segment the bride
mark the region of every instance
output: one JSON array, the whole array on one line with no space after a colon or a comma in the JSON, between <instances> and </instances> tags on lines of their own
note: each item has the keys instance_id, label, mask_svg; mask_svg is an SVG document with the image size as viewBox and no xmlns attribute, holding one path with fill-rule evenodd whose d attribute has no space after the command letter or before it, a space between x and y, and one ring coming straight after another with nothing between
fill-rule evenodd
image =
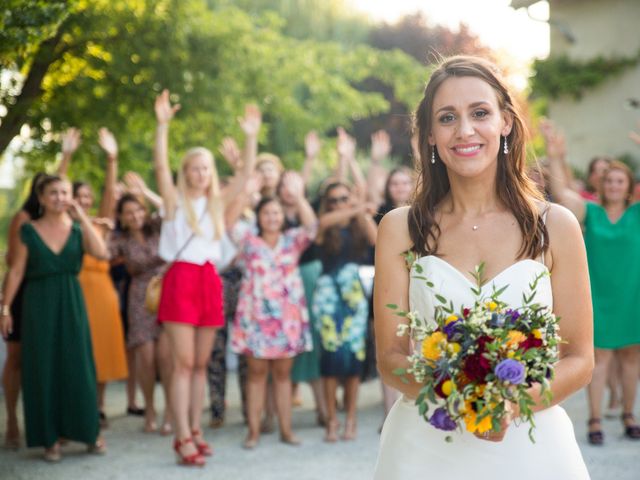
<instances>
[{"instance_id":1,"label":"bride","mask_svg":"<svg viewBox=\"0 0 640 480\"><path fill-rule=\"evenodd\" d=\"M495 66L481 58L455 57L445 61L432 75L415 115L421 162L420 180L413 205L391 211L380 223L376 248L376 280L374 300L378 366L384 382L404 393L388 416L383 429L375 479L388 480L421 478L551 480L589 479L589 475L576 442L571 421L558 403L589 383L593 366L592 309L585 249L580 227L574 216L562 206L546 204L525 173L525 127ZM514 308L522 306L522 294L537 274L551 272L538 283L536 302L550 306L560 319L560 333L564 341L552 386L552 405L545 405L535 384L530 391L535 401L535 444L528 437L528 424L519 423L517 405L510 405L512 414L499 431L475 435L465 431L442 432L421 419L414 401L422 386L413 380L406 384L392 371L409 366L407 358L412 347L407 336L396 336L397 326L404 321L385 305L395 304L403 311L417 311L422 317L433 320L436 293L453 301L457 310L473 304L473 269L483 261L485 278L481 290L483 294L508 285L501 299ZM412 251L433 287L422 281L412 281L405 260L405 251ZM445 443L445 436L453 432L453 442Z\"/></svg>"}]
</instances>

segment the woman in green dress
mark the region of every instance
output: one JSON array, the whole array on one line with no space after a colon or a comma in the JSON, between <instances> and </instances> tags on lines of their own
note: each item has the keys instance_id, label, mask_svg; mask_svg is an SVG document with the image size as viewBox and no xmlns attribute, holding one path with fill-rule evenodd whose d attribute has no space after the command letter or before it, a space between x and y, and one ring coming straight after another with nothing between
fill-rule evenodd
<instances>
[{"instance_id":1,"label":"woman in green dress","mask_svg":"<svg viewBox=\"0 0 640 480\"><path fill-rule=\"evenodd\" d=\"M3 302L0 320L0 331L5 336L13 330L9 307L23 278L28 281L23 298L22 386L27 443L29 447L45 447L45 460L56 461L60 459L60 438L86 443L91 453L104 453L106 449L104 442L99 436L99 429L96 390L96 376L89 329L83 296L77 278L85 251L98 258L107 258L108 254L104 243L81 208L71 198L70 183L60 177L46 175L37 183L37 194L44 213L40 219L23 224L20 233L21 241L16 248L15 259L6 277L3 293Z\"/></svg>"},{"instance_id":2,"label":"woman in green dress","mask_svg":"<svg viewBox=\"0 0 640 480\"><path fill-rule=\"evenodd\" d=\"M640 369L640 323L637 318L640 307L640 215L640 203L633 204L634 178L629 168L621 162L612 161L603 176L599 193L600 203L587 201L569 187L563 167L564 139L556 133L547 138L550 167L551 192L554 200L571 210L582 224L587 252L593 303L594 323L595 366L588 392L590 413L588 439L591 444L600 445L605 441L601 426L602 400L607 381L607 374L614 354L618 357L621 371L624 434L630 439L640 439L640 426L636 423L633 413Z\"/></svg>"}]
</instances>

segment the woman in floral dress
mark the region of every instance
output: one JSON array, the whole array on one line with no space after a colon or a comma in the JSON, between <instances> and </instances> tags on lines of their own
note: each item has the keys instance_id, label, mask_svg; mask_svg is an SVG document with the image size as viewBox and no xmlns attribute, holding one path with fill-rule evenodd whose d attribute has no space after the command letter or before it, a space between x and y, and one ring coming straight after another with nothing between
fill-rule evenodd
<instances>
[{"instance_id":1,"label":"woman in floral dress","mask_svg":"<svg viewBox=\"0 0 640 480\"><path fill-rule=\"evenodd\" d=\"M260 420L265 400L268 373L272 376L282 442L295 445L300 443L291 430L291 383L290 374L294 356L312 349L312 343L303 287L298 267L299 257L316 235L316 217L304 196L303 188L299 188L296 195L302 227L283 231L285 223L282 205L276 198L263 198L256 208L257 234L250 229L241 232L239 228L235 229L234 238L240 249L240 256L245 268L232 335L232 349L237 353L246 355L248 363L248 374L247 387L249 432L243 446L248 449L256 447L260 433Z\"/></svg>"}]
</instances>

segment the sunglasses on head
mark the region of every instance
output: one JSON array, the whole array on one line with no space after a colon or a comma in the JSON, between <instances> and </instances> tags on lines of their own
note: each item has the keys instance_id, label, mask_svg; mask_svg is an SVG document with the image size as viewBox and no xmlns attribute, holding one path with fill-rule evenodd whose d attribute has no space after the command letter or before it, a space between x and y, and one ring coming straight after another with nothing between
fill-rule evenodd
<instances>
[{"instance_id":1,"label":"sunglasses on head","mask_svg":"<svg viewBox=\"0 0 640 480\"><path fill-rule=\"evenodd\" d=\"M346 196L332 197L328 197L326 202L330 205L335 205L341 203L346 203L349 199L349 195L344 195Z\"/></svg>"}]
</instances>

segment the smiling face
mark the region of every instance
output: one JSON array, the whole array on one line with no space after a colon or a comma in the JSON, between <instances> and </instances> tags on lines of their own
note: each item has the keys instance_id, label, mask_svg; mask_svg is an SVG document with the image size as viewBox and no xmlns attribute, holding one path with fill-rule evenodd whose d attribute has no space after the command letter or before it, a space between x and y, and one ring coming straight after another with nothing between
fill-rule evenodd
<instances>
[{"instance_id":1,"label":"smiling face","mask_svg":"<svg viewBox=\"0 0 640 480\"><path fill-rule=\"evenodd\" d=\"M119 215L119 219L122 226L125 229L132 232L137 232L142 230L145 224L146 216L147 213L144 207L138 202L133 200L131 201L127 201L123 204Z\"/></svg>"},{"instance_id":2,"label":"smiling face","mask_svg":"<svg viewBox=\"0 0 640 480\"><path fill-rule=\"evenodd\" d=\"M610 168L604 175L602 182L603 203L607 204L624 202L628 204L632 190L628 175L623 170L615 168Z\"/></svg>"},{"instance_id":3,"label":"smiling face","mask_svg":"<svg viewBox=\"0 0 640 480\"><path fill-rule=\"evenodd\" d=\"M495 175L498 154L501 147L501 136L506 136L510 133L512 124L509 116L501 110L495 90L484 80L474 77L450 77L442 83L435 94L431 116L431 131L428 137L429 143L436 146L437 152L436 161L442 161L447 168L449 175L470 178L489 172Z\"/></svg>"},{"instance_id":4,"label":"smiling face","mask_svg":"<svg viewBox=\"0 0 640 480\"><path fill-rule=\"evenodd\" d=\"M412 179L406 171L400 170L391 175L388 181L388 185L387 187L389 196L394 206L399 206L406 205L409 203L414 186Z\"/></svg>"},{"instance_id":5,"label":"smiling face","mask_svg":"<svg viewBox=\"0 0 640 480\"><path fill-rule=\"evenodd\" d=\"M212 159L204 155L197 154L199 155L194 155L184 164L184 176L188 188L195 190L202 191L208 189L211 184L213 167L212 163Z\"/></svg>"},{"instance_id":6,"label":"smiling face","mask_svg":"<svg viewBox=\"0 0 640 480\"><path fill-rule=\"evenodd\" d=\"M348 188L342 185L337 185L326 192L326 197L325 201L327 206L327 211L333 211L350 207L351 194Z\"/></svg>"},{"instance_id":7,"label":"smiling face","mask_svg":"<svg viewBox=\"0 0 640 480\"><path fill-rule=\"evenodd\" d=\"M75 199L85 212L87 212L92 208L94 200L93 192L89 185L83 184L77 188L75 192Z\"/></svg>"},{"instance_id":8,"label":"smiling face","mask_svg":"<svg viewBox=\"0 0 640 480\"><path fill-rule=\"evenodd\" d=\"M282 206L279 202L274 200L266 203L258 210L258 225L262 234L267 234L278 233L282 231L284 224L284 214Z\"/></svg>"},{"instance_id":9,"label":"smiling face","mask_svg":"<svg viewBox=\"0 0 640 480\"><path fill-rule=\"evenodd\" d=\"M68 209L70 201L72 197L71 190L71 185L66 180L58 180L50 183L45 186L41 194L39 194L38 199L42 208L45 213L59 214L64 212Z\"/></svg>"}]
</instances>

